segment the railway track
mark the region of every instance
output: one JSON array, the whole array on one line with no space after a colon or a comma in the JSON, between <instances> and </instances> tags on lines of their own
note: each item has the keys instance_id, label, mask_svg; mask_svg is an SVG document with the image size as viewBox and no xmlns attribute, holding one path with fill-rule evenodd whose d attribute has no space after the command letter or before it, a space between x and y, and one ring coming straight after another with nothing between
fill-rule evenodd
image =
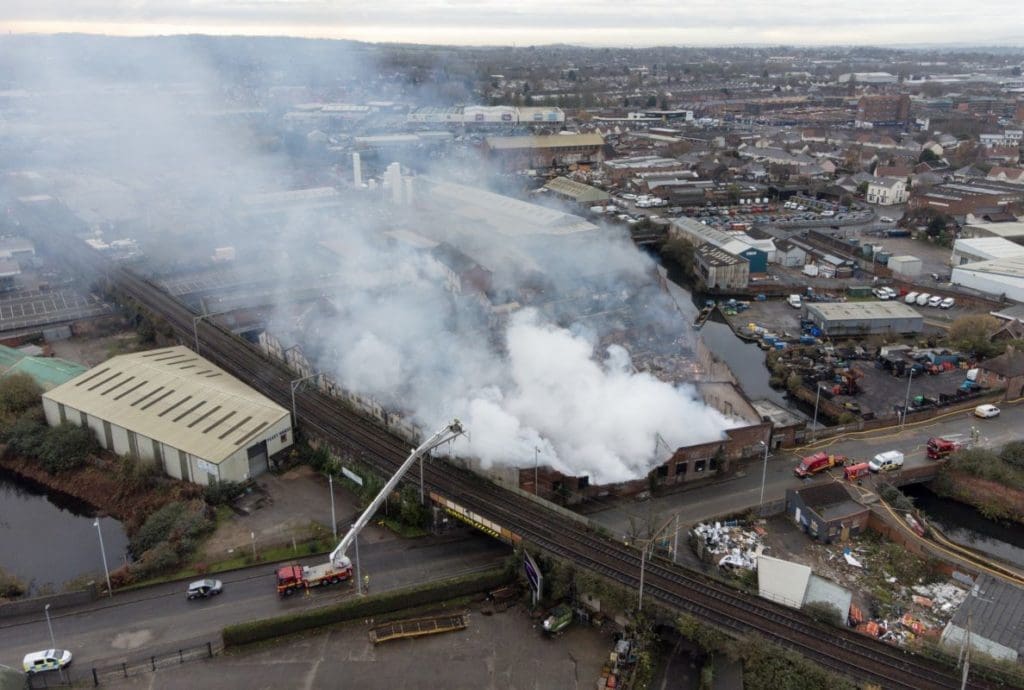
<instances>
[{"instance_id":1,"label":"railway track","mask_svg":"<svg viewBox=\"0 0 1024 690\"><path fill-rule=\"evenodd\" d=\"M835 672L890 688L957 688L961 683L952 671L936 667L936 663L843 629L818 625L791 609L736 590L693 571L654 560L645 565L645 598L676 610L686 612L739 634L755 633L798 652ZM632 589L639 584L640 554L634 549L592 532L533 501L503 489L468 472L441 461L424 463L424 480L430 489L505 527L540 548L572 562L580 571L591 571ZM195 323L193 313L154 284L122 268L110 266L105 259L84 247L73 250L75 267L102 275L172 326L183 343L193 343L193 328L197 329L201 354L281 405L290 408L292 374L280 364L264 358L258 350L217 325L204 320ZM314 391L300 391L295 399L301 422L335 446L355 451L363 461L385 474L392 473L408 455L409 444L334 400ZM976 681L970 687L1000 687L991 683ZM63 254L73 248L66 245L59 248Z\"/></svg>"}]
</instances>

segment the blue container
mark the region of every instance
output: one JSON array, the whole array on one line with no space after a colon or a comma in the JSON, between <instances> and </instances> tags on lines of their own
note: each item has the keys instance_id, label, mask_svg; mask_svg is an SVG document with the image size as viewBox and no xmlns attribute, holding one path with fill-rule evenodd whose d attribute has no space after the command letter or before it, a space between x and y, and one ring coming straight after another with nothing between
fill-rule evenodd
<instances>
[{"instance_id":1,"label":"blue container","mask_svg":"<svg viewBox=\"0 0 1024 690\"><path fill-rule=\"evenodd\" d=\"M808 345L815 344L818 340L812 335L802 335L799 340L800 344Z\"/></svg>"},{"instance_id":2,"label":"blue container","mask_svg":"<svg viewBox=\"0 0 1024 690\"><path fill-rule=\"evenodd\" d=\"M786 348L786 343L781 341L778 341L774 343L774 349L778 350L782 350Z\"/></svg>"}]
</instances>

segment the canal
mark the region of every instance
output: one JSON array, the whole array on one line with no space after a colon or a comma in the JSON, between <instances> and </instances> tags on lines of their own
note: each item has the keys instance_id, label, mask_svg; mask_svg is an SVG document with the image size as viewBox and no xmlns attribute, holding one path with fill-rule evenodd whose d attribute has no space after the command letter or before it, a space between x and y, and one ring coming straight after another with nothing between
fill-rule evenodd
<instances>
[{"instance_id":1,"label":"canal","mask_svg":"<svg viewBox=\"0 0 1024 690\"><path fill-rule=\"evenodd\" d=\"M29 587L29 595L62 591L67 583L87 577L103 582L103 567L98 530L94 526L95 513L91 507L73 498L40 487L0 470L0 566L7 574L15 576ZM128 546L128 539L120 522L112 518L99 518L108 565L113 570L123 565Z\"/></svg>"},{"instance_id":2,"label":"canal","mask_svg":"<svg viewBox=\"0 0 1024 690\"><path fill-rule=\"evenodd\" d=\"M971 506L939 496L921 484L912 484L901 489L951 541L1019 567L1024 567L1024 529L1018 524L996 522L986 518Z\"/></svg>"}]
</instances>

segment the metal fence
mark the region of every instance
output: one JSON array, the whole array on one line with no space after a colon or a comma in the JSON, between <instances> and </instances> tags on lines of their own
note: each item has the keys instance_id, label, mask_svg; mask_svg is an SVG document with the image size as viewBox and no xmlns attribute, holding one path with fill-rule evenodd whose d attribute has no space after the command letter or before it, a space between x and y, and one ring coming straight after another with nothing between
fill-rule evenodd
<instances>
[{"instance_id":1,"label":"metal fence","mask_svg":"<svg viewBox=\"0 0 1024 690\"><path fill-rule=\"evenodd\" d=\"M27 676L26 687L32 689L91 685L95 687L107 682L154 672L158 670L174 667L189 662L211 659L222 647L220 642L204 642L199 644L166 651L159 654L138 657L110 665L96 666L79 666L73 665L59 672L53 671Z\"/></svg>"}]
</instances>

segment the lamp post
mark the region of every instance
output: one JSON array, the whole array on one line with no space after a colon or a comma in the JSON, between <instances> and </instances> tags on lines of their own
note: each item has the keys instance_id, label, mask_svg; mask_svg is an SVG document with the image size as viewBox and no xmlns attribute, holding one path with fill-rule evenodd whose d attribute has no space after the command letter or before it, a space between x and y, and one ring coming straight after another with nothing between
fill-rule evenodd
<instances>
[{"instance_id":1,"label":"lamp post","mask_svg":"<svg viewBox=\"0 0 1024 690\"><path fill-rule=\"evenodd\" d=\"M290 381L292 412L292 420L293 426L297 426L298 422L295 393L304 381L319 377L321 373L317 372L316 373Z\"/></svg>"},{"instance_id":2,"label":"lamp post","mask_svg":"<svg viewBox=\"0 0 1024 690\"><path fill-rule=\"evenodd\" d=\"M817 420L821 386L820 385L820 381L816 381L816 393L814 411L812 425L812 441L816 440L816 436Z\"/></svg>"},{"instance_id":3,"label":"lamp post","mask_svg":"<svg viewBox=\"0 0 1024 690\"><path fill-rule=\"evenodd\" d=\"M335 514L335 505L333 489L333 475L328 472L331 508L331 515L332 533L335 540L337 539L337 526Z\"/></svg>"},{"instance_id":4,"label":"lamp post","mask_svg":"<svg viewBox=\"0 0 1024 690\"><path fill-rule=\"evenodd\" d=\"M107 561L105 554L105 551L100 523L97 517L94 521L93 525L97 530L99 537L100 546L106 581L108 592L108 596L112 597L112 590Z\"/></svg>"},{"instance_id":5,"label":"lamp post","mask_svg":"<svg viewBox=\"0 0 1024 690\"><path fill-rule=\"evenodd\" d=\"M44 611L51 640L51 648L56 650L57 646L56 645L53 631L49 613L50 604L45 604Z\"/></svg>"},{"instance_id":6,"label":"lamp post","mask_svg":"<svg viewBox=\"0 0 1024 690\"><path fill-rule=\"evenodd\" d=\"M909 405L909 401L910 391L914 370L912 367L908 378L908 383L906 391L905 402L903 409L901 425L900 426L901 430L904 428Z\"/></svg>"},{"instance_id":7,"label":"lamp post","mask_svg":"<svg viewBox=\"0 0 1024 690\"><path fill-rule=\"evenodd\" d=\"M758 443L764 447L764 456L761 487L760 492L759 507L763 507L766 478L766 474L769 449L769 445L763 441L759 441Z\"/></svg>"}]
</instances>

